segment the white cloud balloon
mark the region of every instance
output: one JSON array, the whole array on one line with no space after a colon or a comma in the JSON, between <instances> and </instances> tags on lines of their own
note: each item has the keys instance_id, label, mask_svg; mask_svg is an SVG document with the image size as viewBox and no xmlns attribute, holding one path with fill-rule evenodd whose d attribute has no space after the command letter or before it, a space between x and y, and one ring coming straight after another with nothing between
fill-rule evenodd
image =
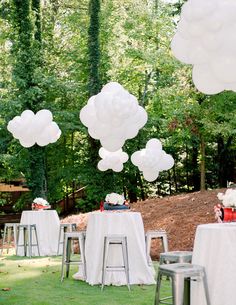
<instances>
[{"instance_id":1,"label":"white cloud balloon","mask_svg":"<svg viewBox=\"0 0 236 305\"><path fill-rule=\"evenodd\" d=\"M162 145L160 141L157 139L153 138L148 141L146 145L146 148L135 152L131 155L131 162L136 166L140 169L139 170L143 172L144 179L150 182L151 182L157 179L159 175L159 172L164 170L168 170L173 167L174 163L174 160L172 156L168 154L162 149Z\"/></svg>"},{"instance_id":2,"label":"white cloud balloon","mask_svg":"<svg viewBox=\"0 0 236 305\"><path fill-rule=\"evenodd\" d=\"M235 37L236 27L235 19L236 13L236 4L235 0L188 0L182 7L181 14L181 18L178 24L177 31L171 43L171 48L175 57L184 63L193 65L193 73L192 77L195 85L198 90L206 94L215 94L225 90L231 90L236 91L236 35Z\"/></svg>"},{"instance_id":3,"label":"white cloud balloon","mask_svg":"<svg viewBox=\"0 0 236 305\"><path fill-rule=\"evenodd\" d=\"M85 106L80 110L80 121L88 128L88 132L92 138L100 140L102 146L110 152L114 152L122 148L126 140L133 138L138 135L139 130L147 123L147 113L143 107L139 106L136 97L132 95L117 82L110 82L103 87L100 93L90 98Z\"/></svg>"},{"instance_id":4,"label":"white cloud balloon","mask_svg":"<svg viewBox=\"0 0 236 305\"><path fill-rule=\"evenodd\" d=\"M123 170L123 163L127 162L128 160L128 154L122 151L122 149L119 149L119 150L115 152L111 152L102 147L99 150L99 155L102 159L98 162L98 169L101 171L105 171L109 169L111 169L116 172L119 172Z\"/></svg>"},{"instance_id":5,"label":"white cloud balloon","mask_svg":"<svg viewBox=\"0 0 236 305\"><path fill-rule=\"evenodd\" d=\"M61 131L57 124L53 121L53 117L51 112L46 109L42 109L35 114L30 110L26 110L22 112L21 116L16 116L8 123L7 127L8 131L12 133L13 137L19 140L20 144L24 147L28 148L32 146L36 143L40 146L44 146L57 141L61 135Z\"/></svg>"}]
</instances>

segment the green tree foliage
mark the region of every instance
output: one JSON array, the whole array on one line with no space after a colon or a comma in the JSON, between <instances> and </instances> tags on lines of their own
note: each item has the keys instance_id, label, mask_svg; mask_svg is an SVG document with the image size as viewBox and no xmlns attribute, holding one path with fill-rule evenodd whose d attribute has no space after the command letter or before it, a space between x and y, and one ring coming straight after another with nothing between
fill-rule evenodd
<instances>
[{"instance_id":1,"label":"green tree foliage","mask_svg":"<svg viewBox=\"0 0 236 305\"><path fill-rule=\"evenodd\" d=\"M171 53L170 43L175 31L183 1L137 0L92 0L72 1L50 0L46 1L32 0L5 0L0 9L0 96L1 100L0 135L1 153L0 157L1 179L7 180L24 175L35 196L42 196L46 193L50 203L55 203L62 198L66 198L77 189L86 185L86 199L76 203L80 210L91 210L110 192L124 193L132 201L152 195L196 190L226 185L227 181L236 179L235 174L235 92L226 92L212 96L203 95L196 90L191 80L191 67L178 62ZM91 96L98 93L108 81L117 81L138 98L139 102L148 112L148 122L135 139L127 140L123 149L130 155L135 151L144 148L148 140L154 137L160 139L166 152L172 154L175 160L175 165L171 170L161 173L155 182L149 183L143 179L142 175L129 159L122 173L115 173L111 171L101 172L97 169L99 142L89 137L87 130L79 120L79 112ZM25 149L6 131L6 123L27 108L36 111L43 108L51 110L62 131L62 137L55 143L43 148L35 146L30 149Z\"/></svg>"}]
</instances>

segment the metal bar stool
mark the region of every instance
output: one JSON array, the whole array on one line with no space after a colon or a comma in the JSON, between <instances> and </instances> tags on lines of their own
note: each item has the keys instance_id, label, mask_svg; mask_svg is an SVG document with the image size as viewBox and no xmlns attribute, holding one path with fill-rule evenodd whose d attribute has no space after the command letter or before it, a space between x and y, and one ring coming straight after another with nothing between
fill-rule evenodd
<instances>
[{"instance_id":1,"label":"metal bar stool","mask_svg":"<svg viewBox=\"0 0 236 305\"><path fill-rule=\"evenodd\" d=\"M161 239L163 252L168 252L168 241L167 234L165 230L150 230L145 233L146 251L147 258L148 264L149 265L151 265L152 261L150 256L151 244L152 239Z\"/></svg>"},{"instance_id":2,"label":"metal bar stool","mask_svg":"<svg viewBox=\"0 0 236 305\"><path fill-rule=\"evenodd\" d=\"M24 247L24 256L27 256L27 249L28 247L28 252L30 259L32 256L32 247L37 247L38 254L40 257L39 245L38 241L38 237L37 233L36 224L20 224L18 225L17 244L17 251L16 256L18 253L19 246L20 247ZM19 239L21 231L23 234L23 244L19 244ZM33 232L36 242L37 243L33 243L32 238L33 240Z\"/></svg>"},{"instance_id":3,"label":"metal bar stool","mask_svg":"<svg viewBox=\"0 0 236 305\"><path fill-rule=\"evenodd\" d=\"M193 252L191 251L168 251L170 252L165 252L160 254L160 265L164 264L177 263L191 263L192 259L192 256ZM190 281L185 281L185 300L187 300L186 302L190 303ZM169 279L168 276L167 279Z\"/></svg>"},{"instance_id":4,"label":"metal bar stool","mask_svg":"<svg viewBox=\"0 0 236 305\"><path fill-rule=\"evenodd\" d=\"M1 253L0 255L2 255L4 247L4 244L8 245L7 246L7 253L9 253L9 249L10 245L12 242L12 238L13 236L15 250L17 253L17 232L19 224L20 223L5 223L4 226L4 230L2 244Z\"/></svg>"},{"instance_id":5,"label":"metal bar stool","mask_svg":"<svg viewBox=\"0 0 236 305\"><path fill-rule=\"evenodd\" d=\"M191 263L192 260L192 256L193 252L191 251L168 251L170 252L165 252L160 254L160 266L161 264L176 263Z\"/></svg>"},{"instance_id":6,"label":"metal bar stool","mask_svg":"<svg viewBox=\"0 0 236 305\"><path fill-rule=\"evenodd\" d=\"M64 266L66 266L66 277L70 276L69 275L70 264L82 265L83 269L83 276L85 281L86 279L86 271L85 250L85 245L86 231L77 231L75 232L65 232L64 235L64 242L62 260L61 277L61 281L63 281L64 277ZM71 243L74 240L78 240L79 249L80 257L79 259L71 259L72 246Z\"/></svg>"},{"instance_id":7,"label":"metal bar stool","mask_svg":"<svg viewBox=\"0 0 236 305\"><path fill-rule=\"evenodd\" d=\"M65 232L71 232L76 231L76 223L61 223L60 226L59 231L58 242L57 255L59 255L60 245L62 245L63 247L64 241L64 236Z\"/></svg>"},{"instance_id":8,"label":"metal bar stool","mask_svg":"<svg viewBox=\"0 0 236 305\"><path fill-rule=\"evenodd\" d=\"M127 286L130 292L130 287L129 268L128 253L127 240L127 236L121 235L108 235L104 237L104 248L103 253L102 274L102 283L101 290L103 290L105 283L106 272L111 271L124 271L126 276L127 284ZM115 265L110 266L108 265L109 249L111 245L120 245L122 250L123 265L119 266L113 266Z\"/></svg>"},{"instance_id":9,"label":"metal bar stool","mask_svg":"<svg viewBox=\"0 0 236 305\"><path fill-rule=\"evenodd\" d=\"M205 272L204 267L198 265L194 265L187 263L174 263L172 264L167 264L159 265L158 276L156 287L155 301L154 305L165 304L181 305L185 304L189 305L184 298L184 282L187 280L199 280L202 282L205 293L205 296L207 305L210 305L210 301L208 289ZM163 275L171 278L172 284L172 295L161 299L160 297L161 283ZM165 302L169 299L172 299L172 303Z\"/></svg>"}]
</instances>

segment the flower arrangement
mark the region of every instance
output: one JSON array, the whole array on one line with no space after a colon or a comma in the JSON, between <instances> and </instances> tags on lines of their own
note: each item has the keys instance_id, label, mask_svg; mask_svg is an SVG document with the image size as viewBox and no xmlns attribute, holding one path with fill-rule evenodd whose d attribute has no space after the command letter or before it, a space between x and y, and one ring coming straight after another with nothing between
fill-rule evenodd
<instances>
[{"instance_id":1,"label":"flower arrangement","mask_svg":"<svg viewBox=\"0 0 236 305\"><path fill-rule=\"evenodd\" d=\"M35 198L33 201L32 206L32 210L48 209L51 208L51 207L47 201L45 199L41 198Z\"/></svg>"},{"instance_id":2,"label":"flower arrangement","mask_svg":"<svg viewBox=\"0 0 236 305\"><path fill-rule=\"evenodd\" d=\"M129 207L128 203L125 199L123 195L120 195L116 193L110 193L112 194L107 194L105 198L105 203L102 203L101 207L100 205L100 210L120 210L129 209Z\"/></svg>"},{"instance_id":3,"label":"flower arrangement","mask_svg":"<svg viewBox=\"0 0 236 305\"><path fill-rule=\"evenodd\" d=\"M236 189L227 189L225 193L226 194L220 193L218 193L217 196L220 201L222 201L222 204L218 204L214 206L215 218L217 221L218 222L232 221L236 221Z\"/></svg>"},{"instance_id":4,"label":"flower arrangement","mask_svg":"<svg viewBox=\"0 0 236 305\"><path fill-rule=\"evenodd\" d=\"M222 201L222 205L225 207L231 207L235 208L236 206L236 189L230 189L230 188L226 190L225 194L221 193L218 193L217 196L220 201Z\"/></svg>"},{"instance_id":5,"label":"flower arrangement","mask_svg":"<svg viewBox=\"0 0 236 305\"><path fill-rule=\"evenodd\" d=\"M105 201L110 204L113 205L123 205L125 201L125 199L123 195L120 195L116 193L110 193L112 194L107 194L105 198Z\"/></svg>"}]
</instances>

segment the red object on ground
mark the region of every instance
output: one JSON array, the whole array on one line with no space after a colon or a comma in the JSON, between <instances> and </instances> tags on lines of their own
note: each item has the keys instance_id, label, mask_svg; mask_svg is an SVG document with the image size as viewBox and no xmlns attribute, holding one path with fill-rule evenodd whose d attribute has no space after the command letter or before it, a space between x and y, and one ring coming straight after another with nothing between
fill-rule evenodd
<instances>
[{"instance_id":1,"label":"red object on ground","mask_svg":"<svg viewBox=\"0 0 236 305\"><path fill-rule=\"evenodd\" d=\"M236 210L235 210L232 208L223 208L223 221L225 222L229 222L236 221Z\"/></svg>"}]
</instances>

